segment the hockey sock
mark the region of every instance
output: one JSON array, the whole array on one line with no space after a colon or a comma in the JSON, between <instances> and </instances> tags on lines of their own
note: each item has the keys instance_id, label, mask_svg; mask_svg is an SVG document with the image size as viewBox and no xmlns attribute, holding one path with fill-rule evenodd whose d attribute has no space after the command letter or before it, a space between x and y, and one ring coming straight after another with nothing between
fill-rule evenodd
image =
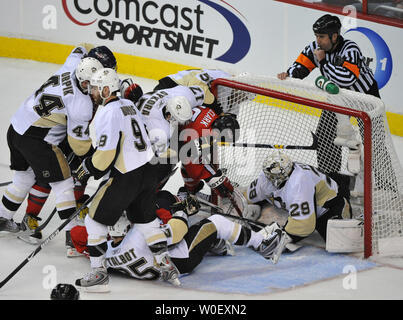
<instances>
[{"instance_id":1,"label":"hockey sock","mask_svg":"<svg viewBox=\"0 0 403 320\"><path fill-rule=\"evenodd\" d=\"M26 212L35 216L38 216L42 209L50 193L51 189L49 185L41 185L37 183L32 187L28 196Z\"/></svg>"}]
</instances>

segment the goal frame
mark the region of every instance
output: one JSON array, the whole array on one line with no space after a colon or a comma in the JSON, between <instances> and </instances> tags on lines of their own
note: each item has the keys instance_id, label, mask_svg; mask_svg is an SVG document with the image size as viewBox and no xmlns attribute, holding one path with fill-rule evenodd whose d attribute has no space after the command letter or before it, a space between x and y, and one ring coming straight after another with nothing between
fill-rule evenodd
<instances>
[{"instance_id":1,"label":"goal frame","mask_svg":"<svg viewBox=\"0 0 403 320\"><path fill-rule=\"evenodd\" d=\"M356 117L361 119L363 123L364 147L363 171L364 181L364 258L369 258L372 254L372 175L371 171L372 161L372 146L371 142L372 122L370 117L366 112L350 109L336 105L297 96L288 93L284 93L269 89L259 87L223 78L215 79L211 84L211 89L214 95L217 96L217 86L223 86L253 93L298 104L300 104L345 115Z\"/></svg>"}]
</instances>

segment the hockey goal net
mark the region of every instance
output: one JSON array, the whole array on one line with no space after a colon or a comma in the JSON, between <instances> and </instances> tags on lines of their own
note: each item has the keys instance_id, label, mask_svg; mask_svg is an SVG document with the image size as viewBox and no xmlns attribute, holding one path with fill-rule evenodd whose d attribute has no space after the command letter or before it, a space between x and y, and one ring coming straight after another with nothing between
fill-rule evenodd
<instances>
[{"instance_id":1,"label":"hockey goal net","mask_svg":"<svg viewBox=\"0 0 403 320\"><path fill-rule=\"evenodd\" d=\"M219 147L219 159L220 167L225 169L230 180L241 188L246 188L257 176L261 170L264 159L276 149L282 149L293 160L317 167L326 173L337 172L355 177L356 183L353 195L362 197L361 213L364 217L364 256L403 252L403 178L402 169L394 148L387 122L384 105L380 99L367 95L342 89L338 94L330 94L305 81L295 79L281 80L269 77L248 75L225 79L217 79L212 86L225 112L235 113L240 124L240 136L235 147L227 145ZM361 143L361 173L353 175L349 173L347 165L348 148L333 145L339 119L343 117L350 122L357 138Z\"/></svg>"}]
</instances>

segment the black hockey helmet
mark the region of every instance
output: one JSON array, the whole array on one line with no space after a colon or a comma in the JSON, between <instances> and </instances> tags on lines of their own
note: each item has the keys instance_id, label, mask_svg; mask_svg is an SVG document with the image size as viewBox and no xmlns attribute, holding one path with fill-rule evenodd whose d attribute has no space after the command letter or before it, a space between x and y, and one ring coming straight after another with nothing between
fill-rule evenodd
<instances>
[{"instance_id":1,"label":"black hockey helmet","mask_svg":"<svg viewBox=\"0 0 403 320\"><path fill-rule=\"evenodd\" d=\"M330 37L333 33L335 33L340 34L341 24L340 20L337 16L333 16L329 14L325 14L316 21L313 25L313 29L314 33L321 34L329 34Z\"/></svg>"},{"instance_id":2,"label":"black hockey helmet","mask_svg":"<svg viewBox=\"0 0 403 320\"><path fill-rule=\"evenodd\" d=\"M79 300L79 293L75 286L70 284L57 284L55 288L52 289L51 296L50 295L51 300Z\"/></svg>"},{"instance_id":3,"label":"black hockey helmet","mask_svg":"<svg viewBox=\"0 0 403 320\"><path fill-rule=\"evenodd\" d=\"M163 208L169 211L174 203L178 202L179 200L178 198L173 195L173 194L166 190L159 190L156 197L156 202L157 208Z\"/></svg>"},{"instance_id":4,"label":"black hockey helmet","mask_svg":"<svg viewBox=\"0 0 403 320\"><path fill-rule=\"evenodd\" d=\"M117 62L115 57L111 50L108 47L104 46L97 46L89 51L88 56L89 57L91 57L95 58L100 61L104 68L113 68L111 69L117 70Z\"/></svg>"},{"instance_id":5,"label":"black hockey helmet","mask_svg":"<svg viewBox=\"0 0 403 320\"><path fill-rule=\"evenodd\" d=\"M214 130L215 129L219 131L221 136L221 142L234 142L238 140L239 136L239 131L240 127L239 123L236 118L236 115L231 113L225 113L221 115L220 115L218 119L216 119L212 125L212 129Z\"/></svg>"}]
</instances>

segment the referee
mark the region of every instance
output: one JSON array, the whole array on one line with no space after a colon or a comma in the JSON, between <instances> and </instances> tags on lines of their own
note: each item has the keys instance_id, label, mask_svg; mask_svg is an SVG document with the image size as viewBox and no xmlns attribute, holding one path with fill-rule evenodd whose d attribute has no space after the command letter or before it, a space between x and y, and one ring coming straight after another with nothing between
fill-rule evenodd
<instances>
[{"instance_id":1,"label":"referee","mask_svg":"<svg viewBox=\"0 0 403 320\"><path fill-rule=\"evenodd\" d=\"M353 41L345 39L340 35L341 23L338 17L327 14L318 19L313 25L313 30L316 39L304 48L297 58L288 70L277 75L279 79L283 80L289 77L303 79L309 75L312 70L318 67L322 75L335 83L341 88L347 89L372 95L380 98L378 86L371 69L365 63L364 58L358 45ZM354 139L352 126L337 128L337 117L333 112L323 111L321 115L316 133L318 137L318 166L322 171L326 173L339 171L341 167L341 146L333 143L336 137L340 137L344 136L345 140ZM358 145L350 153L355 159L359 167L359 150ZM329 161L330 158L337 161Z\"/></svg>"}]
</instances>

